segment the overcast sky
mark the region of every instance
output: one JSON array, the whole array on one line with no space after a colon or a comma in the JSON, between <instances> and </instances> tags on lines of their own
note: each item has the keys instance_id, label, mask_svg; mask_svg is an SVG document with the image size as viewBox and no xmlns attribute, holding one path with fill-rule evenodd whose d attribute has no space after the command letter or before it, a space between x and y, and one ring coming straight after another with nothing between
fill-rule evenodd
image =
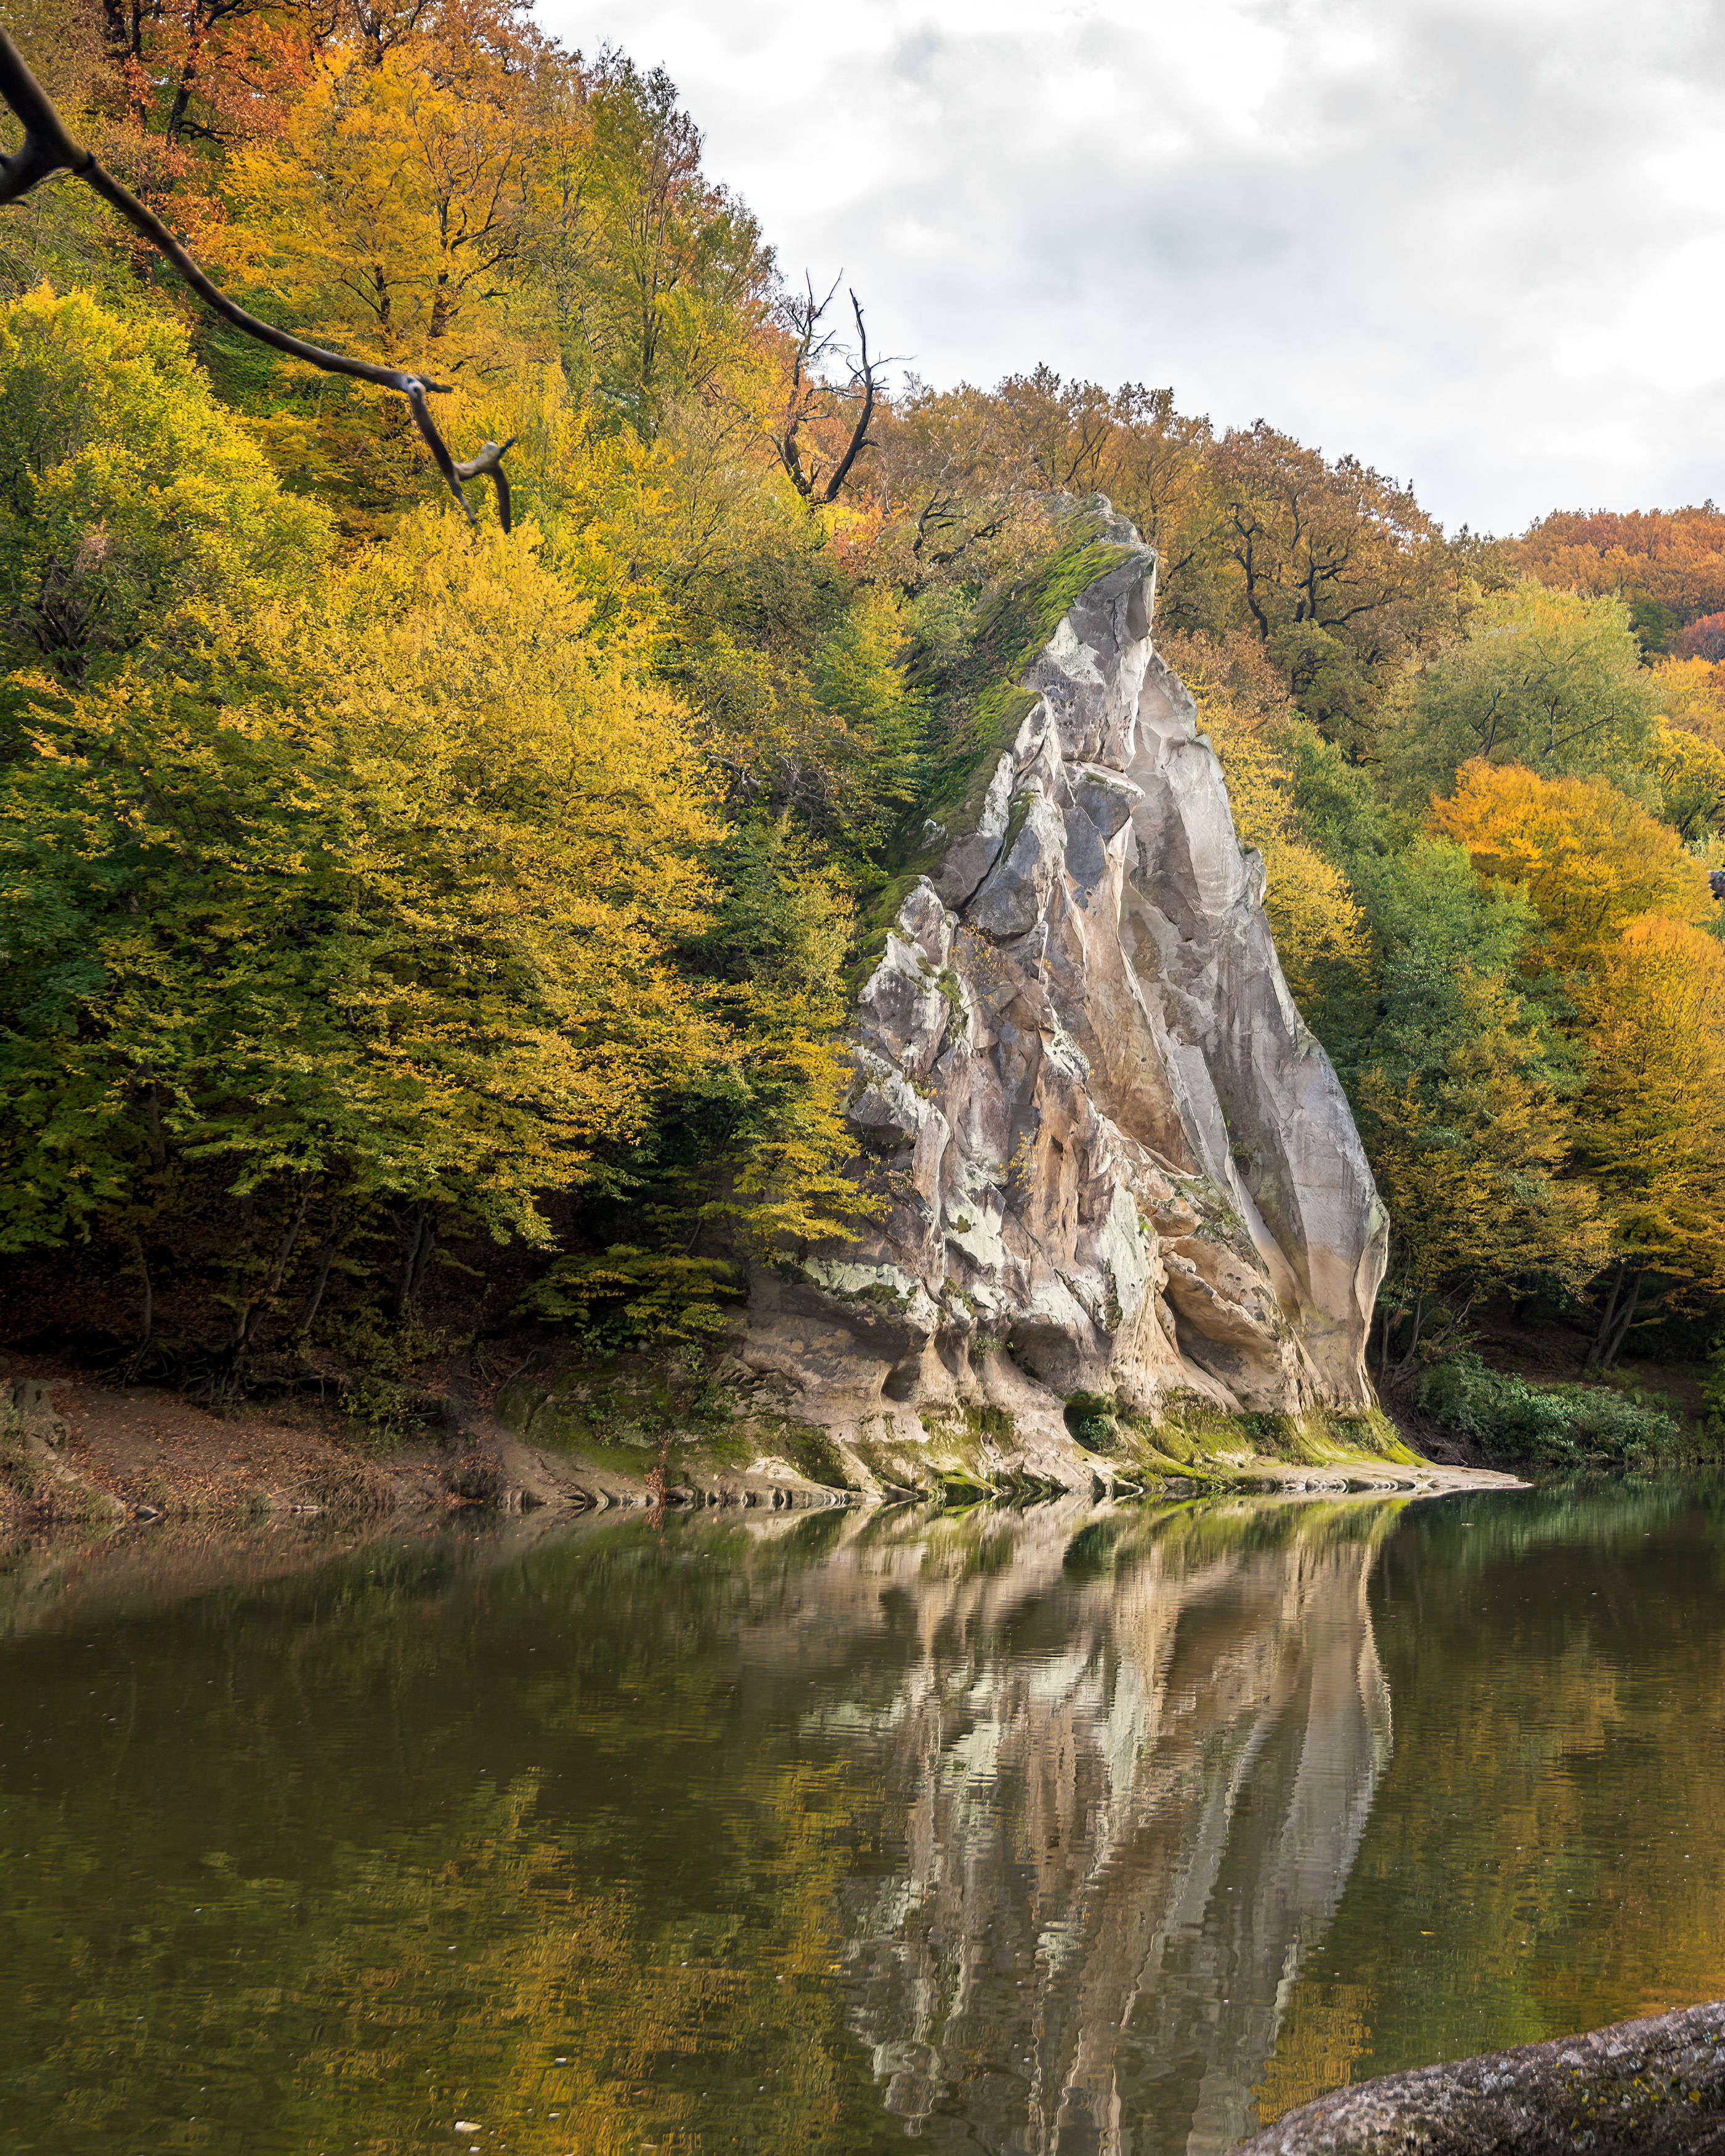
<instances>
[{"instance_id":1,"label":"overcast sky","mask_svg":"<svg viewBox=\"0 0 1725 2156\"><path fill-rule=\"evenodd\" d=\"M868 305L871 333L932 382L990 382L1045 359L1064 373L1173 386L1180 406L1234 424L1260 416L1333 454L1349 450L1415 486L1446 524L1506 531L1555 506L1671 506L1725 491L1725 10L1712 0L539 0L545 25L589 53L608 40L670 72L707 137L708 163L758 214L788 275L845 273Z\"/></svg>"}]
</instances>

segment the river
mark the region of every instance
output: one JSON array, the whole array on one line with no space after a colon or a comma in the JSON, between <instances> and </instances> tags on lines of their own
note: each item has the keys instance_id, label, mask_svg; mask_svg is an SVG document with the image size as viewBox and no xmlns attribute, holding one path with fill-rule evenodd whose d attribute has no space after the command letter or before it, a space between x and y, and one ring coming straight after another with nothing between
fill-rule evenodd
<instances>
[{"instance_id":1,"label":"river","mask_svg":"<svg viewBox=\"0 0 1725 2156\"><path fill-rule=\"evenodd\" d=\"M1394 1499L1246 1499L1173 1507L522 1520L316 1549L133 1530L101 1549L41 1543L0 1559L0 2144L28 2156L392 2156L461 2148L540 2156L945 2150L1217 2156L1261 2121L1337 2082L1725 1994L1725 1482Z\"/></svg>"}]
</instances>

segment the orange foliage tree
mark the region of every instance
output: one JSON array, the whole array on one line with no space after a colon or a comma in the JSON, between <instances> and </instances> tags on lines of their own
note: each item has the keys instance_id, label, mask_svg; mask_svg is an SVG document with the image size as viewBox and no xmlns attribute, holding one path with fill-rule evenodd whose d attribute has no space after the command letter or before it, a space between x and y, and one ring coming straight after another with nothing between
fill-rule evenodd
<instances>
[{"instance_id":1,"label":"orange foliage tree","mask_svg":"<svg viewBox=\"0 0 1725 2156\"><path fill-rule=\"evenodd\" d=\"M1565 978L1586 1075L1574 1119L1573 1169L1585 1178L1609 1224L1610 1270L1590 1360L1610 1368L1640 1316L1725 1282L1725 946L1702 925L1718 919L1705 869L1684 850L1677 833L1601 781L1543 778L1519 766L1493 767L1476 759L1462 768L1453 798L1432 804L1433 826L1466 845L1480 875L1524 893L1548 932L1547 953Z\"/></svg>"},{"instance_id":2,"label":"orange foliage tree","mask_svg":"<svg viewBox=\"0 0 1725 2156\"><path fill-rule=\"evenodd\" d=\"M1604 782L1570 778L1548 779L1519 765L1495 766L1476 758L1462 767L1453 797L1433 803L1430 820L1435 829L1466 846L1480 875L1523 891L1548 932L1551 955L1561 968L1588 964L1633 918L1658 913L1681 923L1697 923L1717 915L1705 870L1684 851L1677 834Z\"/></svg>"},{"instance_id":3,"label":"orange foliage tree","mask_svg":"<svg viewBox=\"0 0 1725 2156\"><path fill-rule=\"evenodd\" d=\"M1556 512L1534 524L1509 550L1520 569L1546 584L1591 596L1614 596L1660 609L1668 620L1644 619L1644 631L1671 629L1725 608L1725 513L1709 502L1671 511Z\"/></svg>"}]
</instances>

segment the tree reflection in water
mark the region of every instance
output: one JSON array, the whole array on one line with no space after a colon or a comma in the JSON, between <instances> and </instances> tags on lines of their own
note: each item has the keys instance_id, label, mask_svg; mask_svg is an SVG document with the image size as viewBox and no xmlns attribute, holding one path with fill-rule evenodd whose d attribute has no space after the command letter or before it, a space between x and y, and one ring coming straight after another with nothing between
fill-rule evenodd
<instances>
[{"instance_id":1,"label":"tree reflection in water","mask_svg":"<svg viewBox=\"0 0 1725 2156\"><path fill-rule=\"evenodd\" d=\"M0 1568L0 2113L21 2153L416 2151L457 2145L455 2119L481 2121L480 2147L531 2156L963 2148L1055 2155L1217 2150L1322 2082L1606 2020L1719 1979L1725 1886L1717 1877L1725 1693L1717 1499L1623 1491L1594 1500L1250 1502L1144 1510L556 1522L377 1541L304 1566L275 1534L236 1551L158 1534L99 1550L26 1549Z\"/></svg>"}]
</instances>

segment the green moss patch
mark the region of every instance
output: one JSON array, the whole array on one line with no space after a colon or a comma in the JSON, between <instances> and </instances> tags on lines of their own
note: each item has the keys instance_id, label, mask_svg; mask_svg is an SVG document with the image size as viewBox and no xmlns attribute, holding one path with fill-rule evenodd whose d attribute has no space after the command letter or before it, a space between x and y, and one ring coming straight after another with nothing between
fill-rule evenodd
<instances>
[{"instance_id":1,"label":"green moss patch","mask_svg":"<svg viewBox=\"0 0 1725 2156\"><path fill-rule=\"evenodd\" d=\"M1387 1418L1378 1409L1351 1414L1315 1409L1299 1415L1229 1413L1196 1393L1170 1394L1153 1416L1122 1416L1111 1396L1080 1392L1068 1399L1065 1414L1069 1432L1086 1450L1105 1456L1115 1474L1142 1477L1150 1483L1183 1481L1211 1489L1250 1485L1265 1479L1254 1470L1258 1462L1333 1469L1376 1463L1420 1465Z\"/></svg>"},{"instance_id":2,"label":"green moss patch","mask_svg":"<svg viewBox=\"0 0 1725 2156\"><path fill-rule=\"evenodd\" d=\"M761 1450L776 1451L809 1481L836 1489L852 1490L855 1486L846 1472L839 1448L829 1432L815 1425L787 1421L779 1427L770 1446L763 1440Z\"/></svg>"},{"instance_id":3,"label":"green moss patch","mask_svg":"<svg viewBox=\"0 0 1725 2156\"><path fill-rule=\"evenodd\" d=\"M878 961L892 924L915 881L936 869L950 844L975 830L994 770L1039 697L1023 680L1066 614L1086 592L1135 557L1138 550L1102 537L1095 516L1081 513L1070 519L1055 551L1024 584L999 598L968 641L963 670L942 685L924 781L903 819L887 863L886 879L865 906L859 926L858 955L851 970L852 993L859 989ZM1020 825L1025 808L1014 805Z\"/></svg>"}]
</instances>

